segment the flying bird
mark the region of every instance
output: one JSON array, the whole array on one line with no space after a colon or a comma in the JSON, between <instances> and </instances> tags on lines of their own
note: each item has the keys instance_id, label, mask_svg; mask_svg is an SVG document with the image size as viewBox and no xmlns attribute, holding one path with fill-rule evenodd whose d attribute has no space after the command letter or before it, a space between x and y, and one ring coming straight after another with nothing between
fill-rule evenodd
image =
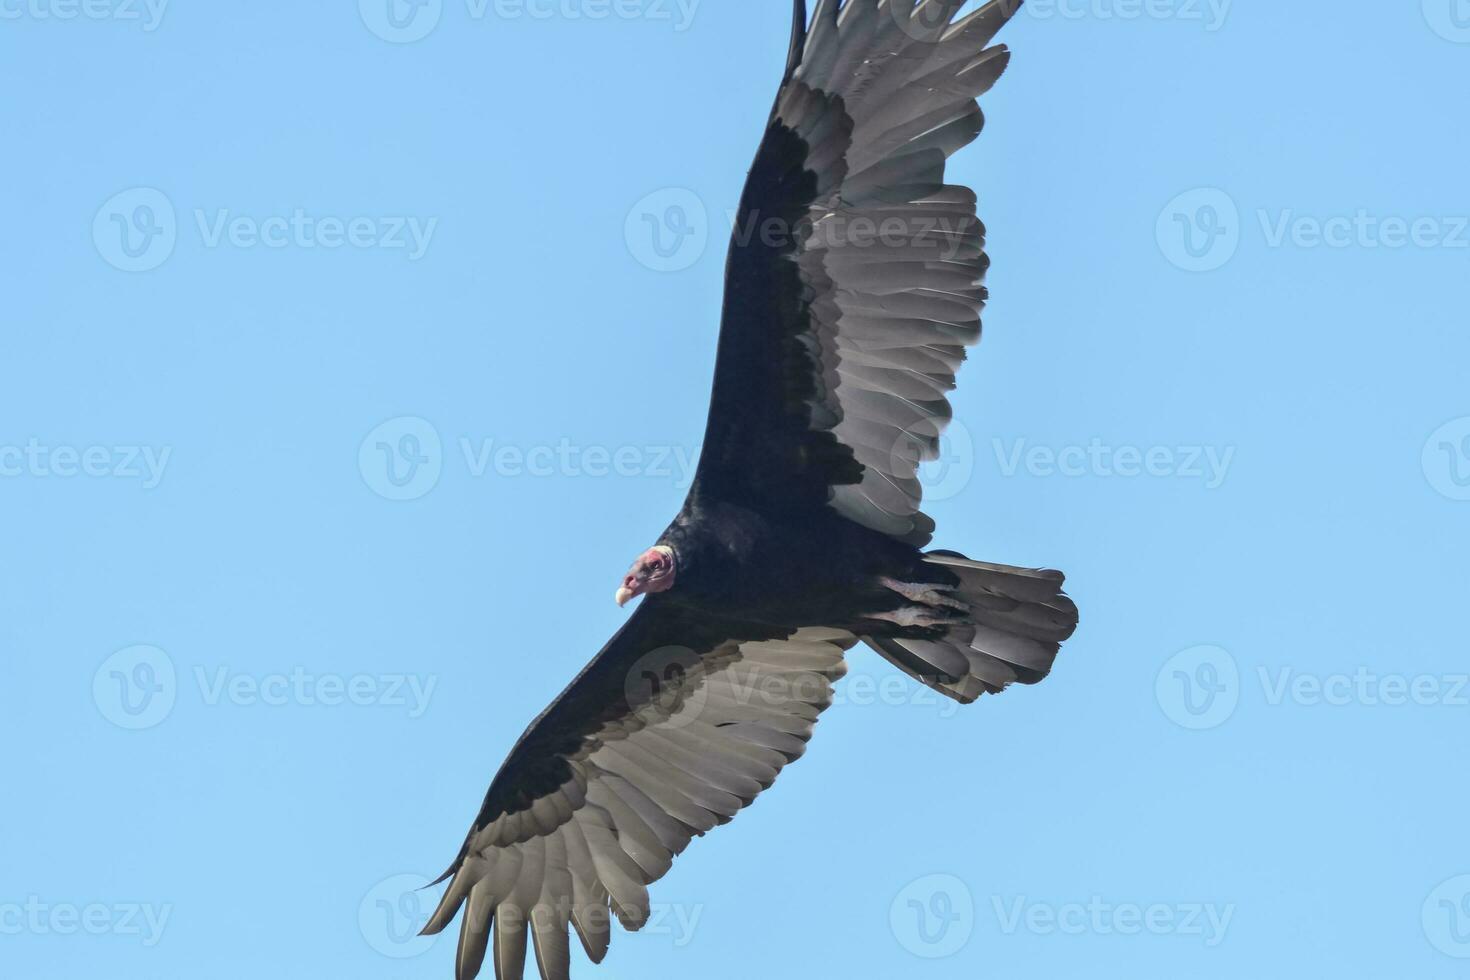
<instances>
[{"instance_id":1,"label":"flying bird","mask_svg":"<svg viewBox=\"0 0 1470 980\"><path fill-rule=\"evenodd\" d=\"M636 560L615 591L619 605L643 597L622 628L522 735L495 777L459 855L442 878L451 882L423 931L438 934L463 910L456 966L460 980L476 978L489 954L498 980L522 980L529 940L544 980L568 980L572 931L594 963L608 952L612 918L636 931L650 915L648 887L696 837L730 820L802 754L853 645L865 643L914 679L962 703L1045 678L1078 619L1059 572L1000 566L929 548L935 524L922 513L918 466L937 457L957 371L980 336L987 255L973 191L945 182L945 160L980 134L983 118L977 102L1008 65L1008 50L990 42L1020 4L999 0L960 18L961 0L818 0L809 20L804 0L796 0L785 73L743 193L732 239L706 438L688 498L666 531Z\"/></svg>"}]
</instances>

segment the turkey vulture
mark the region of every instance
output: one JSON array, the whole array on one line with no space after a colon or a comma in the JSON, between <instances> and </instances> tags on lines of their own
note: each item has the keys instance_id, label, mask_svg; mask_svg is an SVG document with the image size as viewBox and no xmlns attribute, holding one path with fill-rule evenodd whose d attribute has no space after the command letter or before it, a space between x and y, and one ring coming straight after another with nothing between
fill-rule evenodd
<instances>
[{"instance_id":1,"label":"turkey vulture","mask_svg":"<svg viewBox=\"0 0 1470 980\"><path fill-rule=\"evenodd\" d=\"M804 0L797 0L786 70L741 200L727 264L726 290L706 438L689 497L669 527L623 578L616 601L645 597L621 629L523 734L494 778L425 933L440 933L463 907L456 976L476 977L490 948L497 980L522 979L529 938L544 980L568 980L572 929L594 963L609 949L611 917L636 930L649 915L648 885L665 874L692 838L730 820L801 754L844 669L844 653L861 640L920 682L962 703L1045 677L1078 618L1059 573L972 561L952 551L925 551L935 526L920 510L919 462L937 457L956 371L979 336L986 258L972 190L945 183L945 159L978 136L983 118L976 101L1002 74L1009 52L989 43L1019 4L998 0L960 19L961 0L819 0L809 21Z\"/></svg>"}]
</instances>

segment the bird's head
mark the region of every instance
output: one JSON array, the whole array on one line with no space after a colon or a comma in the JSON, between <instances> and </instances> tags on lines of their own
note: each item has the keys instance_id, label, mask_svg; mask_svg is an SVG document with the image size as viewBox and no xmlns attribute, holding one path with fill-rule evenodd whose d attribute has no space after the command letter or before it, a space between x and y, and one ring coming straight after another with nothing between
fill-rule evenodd
<instances>
[{"instance_id":1,"label":"bird's head","mask_svg":"<svg viewBox=\"0 0 1470 980\"><path fill-rule=\"evenodd\" d=\"M623 606L636 596L664 592L674 587L676 572L676 557L673 548L659 544L647 550L637 559L625 576L616 594L616 600L619 606Z\"/></svg>"}]
</instances>

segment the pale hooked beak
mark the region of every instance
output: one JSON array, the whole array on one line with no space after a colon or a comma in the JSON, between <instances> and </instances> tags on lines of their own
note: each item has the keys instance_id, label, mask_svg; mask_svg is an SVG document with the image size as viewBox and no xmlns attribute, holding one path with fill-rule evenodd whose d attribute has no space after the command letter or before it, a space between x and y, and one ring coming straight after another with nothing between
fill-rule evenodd
<instances>
[{"instance_id":1,"label":"pale hooked beak","mask_svg":"<svg viewBox=\"0 0 1470 980\"><path fill-rule=\"evenodd\" d=\"M621 608L638 595L667 591L674 584L674 550L667 546L656 546L644 552L629 570L615 594L615 600Z\"/></svg>"}]
</instances>

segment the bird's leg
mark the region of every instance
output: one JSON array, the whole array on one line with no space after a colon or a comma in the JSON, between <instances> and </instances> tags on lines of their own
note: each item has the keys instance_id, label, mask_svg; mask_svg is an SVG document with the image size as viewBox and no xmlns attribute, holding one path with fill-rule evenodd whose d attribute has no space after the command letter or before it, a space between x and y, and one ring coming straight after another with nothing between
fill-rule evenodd
<instances>
[{"instance_id":1,"label":"bird's leg","mask_svg":"<svg viewBox=\"0 0 1470 980\"><path fill-rule=\"evenodd\" d=\"M894 610L867 614L866 619L891 623L903 629L928 629L966 624L970 622L968 617L944 610L925 605L906 605Z\"/></svg>"},{"instance_id":2,"label":"bird's leg","mask_svg":"<svg viewBox=\"0 0 1470 980\"><path fill-rule=\"evenodd\" d=\"M959 610L967 613L971 610L966 604L951 595L952 589L943 585L903 582L886 576L879 579L881 584L912 602L937 609L944 608Z\"/></svg>"},{"instance_id":3,"label":"bird's leg","mask_svg":"<svg viewBox=\"0 0 1470 980\"><path fill-rule=\"evenodd\" d=\"M951 588L938 584L904 582L887 576L878 579L879 584L908 602L894 609L869 614L866 618L891 623L903 629L932 629L972 623L970 607L953 596Z\"/></svg>"}]
</instances>

